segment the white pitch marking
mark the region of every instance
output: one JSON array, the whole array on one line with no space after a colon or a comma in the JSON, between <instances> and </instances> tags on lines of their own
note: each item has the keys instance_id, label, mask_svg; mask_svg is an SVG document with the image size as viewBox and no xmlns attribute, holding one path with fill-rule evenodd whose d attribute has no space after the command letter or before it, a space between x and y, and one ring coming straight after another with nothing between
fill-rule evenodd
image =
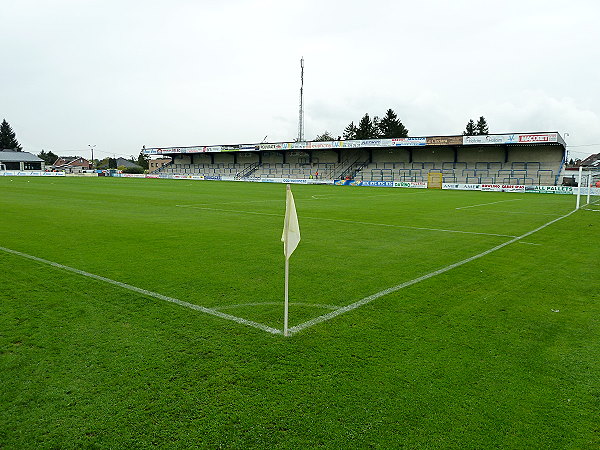
<instances>
[{"instance_id":1,"label":"white pitch marking","mask_svg":"<svg viewBox=\"0 0 600 450\"><path fill-rule=\"evenodd\" d=\"M496 251L520 240L543 229L552 224L569 216L578 210L574 210L535 229L483 252L414 279L386 289L371 295L351 304L288 329L289 334L294 334L302 330L322 322L326 321L364 305L369 303L376 299L404 288L436 276Z\"/></svg>"},{"instance_id":2,"label":"white pitch marking","mask_svg":"<svg viewBox=\"0 0 600 450\"><path fill-rule=\"evenodd\" d=\"M466 206L454 208L458 210L461 209L472 208L480 206L490 205L500 203L507 202L524 200L522 199L513 199L509 200L504 200L493 202L481 204Z\"/></svg>"},{"instance_id":3,"label":"white pitch marking","mask_svg":"<svg viewBox=\"0 0 600 450\"><path fill-rule=\"evenodd\" d=\"M282 334L282 331L256 322L241 318L212 309L190 303L154 292L139 288L134 286L97 275L44 259L0 246L1 251L27 258L45 264L72 272L94 279L114 285L132 291L148 296L173 303L208 314L249 326L274 334Z\"/></svg>"},{"instance_id":4,"label":"white pitch marking","mask_svg":"<svg viewBox=\"0 0 600 450\"><path fill-rule=\"evenodd\" d=\"M231 309L239 307L256 306L263 306L265 305L274 306L272 305L279 306L283 303L280 302L258 302L254 303L248 303L232 305L228 305L217 307L213 307L212 309L216 310ZM336 310L340 308L339 306L320 304L307 303L295 302L291 302L288 304L298 306L318 307L326 309Z\"/></svg>"},{"instance_id":5,"label":"white pitch marking","mask_svg":"<svg viewBox=\"0 0 600 450\"><path fill-rule=\"evenodd\" d=\"M483 209L485 210L477 211L480 212L496 213L517 214L539 215L548 216L558 216L562 214L563 213L541 213L522 211L511 211L495 210L489 209L491 210L487 210Z\"/></svg>"},{"instance_id":6,"label":"white pitch marking","mask_svg":"<svg viewBox=\"0 0 600 450\"><path fill-rule=\"evenodd\" d=\"M442 229L423 227L418 227L399 225L368 222L356 221L341 219L326 218L306 216L302 216L302 219L316 220L337 222L353 224L367 225L389 227L418 230L453 233L470 234L490 236L514 238L517 236L512 235L478 232L456 230ZM282 214L251 211L231 210L227 209L193 206L184 206L191 208L224 212L269 216L284 217ZM183 205L175 205L179 207Z\"/></svg>"}]
</instances>

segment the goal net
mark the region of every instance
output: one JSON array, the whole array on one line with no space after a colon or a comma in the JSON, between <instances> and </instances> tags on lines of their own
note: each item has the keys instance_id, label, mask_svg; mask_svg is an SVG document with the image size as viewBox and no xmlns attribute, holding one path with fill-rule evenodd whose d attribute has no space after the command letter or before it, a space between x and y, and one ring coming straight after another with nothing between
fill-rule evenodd
<instances>
[{"instance_id":1,"label":"goal net","mask_svg":"<svg viewBox=\"0 0 600 450\"><path fill-rule=\"evenodd\" d=\"M577 206L582 209L594 211L600 211L600 168L593 168L591 169L584 169L580 170L578 184L579 186L577 200Z\"/></svg>"}]
</instances>

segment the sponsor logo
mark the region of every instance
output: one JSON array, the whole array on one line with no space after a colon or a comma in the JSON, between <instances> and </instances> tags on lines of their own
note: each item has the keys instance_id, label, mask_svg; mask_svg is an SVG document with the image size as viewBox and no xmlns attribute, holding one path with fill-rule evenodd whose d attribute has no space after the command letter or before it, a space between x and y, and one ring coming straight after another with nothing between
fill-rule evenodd
<instances>
[{"instance_id":1,"label":"sponsor logo","mask_svg":"<svg viewBox=\"0 0 600 450\"><path fill-rule=\"evenodd\" d=\"M390 181L363 181L361 186L369 186L388 187L393 187L394 183Z\"/></svg>"},{"instance_id":2,"label":"sponsor logo","mask_svg":"<svg viewBox=\"0 0 600 450\"><path fill-rule=\"evenodd\" d=\"M426 138L393 138L391 141L391 145L396 146L417 146L426 145Z\"/></svg>"},{"instance_id":3,"label":"sponsor logo","mask_svg":"<svg viewBox=\"0 0 600 450\"><path fill-rule=\"evenodd\" d=\"M409 188L427 188L427 182L394 182L393 185L394 187Z\"/></svg>"},{"instance_id":4,"label":"sponsor logo","mask_svg":"<svg viewBox=\"0 0 600 450\"><path fill-rule=\"evenodd\" d=\"M375 140L364 140L360 142L362 146L379 146L379 145L381 142L381 140L377 139Z\"/></svg>"},{"instance_id":5,"label":"sponsor logo","mask_svg":"<svg viewBox=\"0 0 600 450\"><path fill-rule=\"evenodd\" d=\"M484 191L502 191L502 185L498 184L482 184L481 186L481 190Z\"/></svg>"},{"instance_id":6,"label":"sponsor logo","mask_svg":"<svg viewBox=\"0 0 600 450\"><path fill-rule=\"evenodd\" d=\"M526 134L524 135L518 135L518 141L525 143L548 142L556 142L556 134Z\"/></svg>"}]
</instances>

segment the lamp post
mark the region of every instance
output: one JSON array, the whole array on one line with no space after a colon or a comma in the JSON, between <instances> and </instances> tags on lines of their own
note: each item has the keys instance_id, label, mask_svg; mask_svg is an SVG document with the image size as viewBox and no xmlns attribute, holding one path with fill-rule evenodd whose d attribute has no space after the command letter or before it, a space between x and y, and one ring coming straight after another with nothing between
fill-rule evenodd
<instances>
[{"instance_id":1,"label":"lamp post","mask_svg":"<svg viewBox=\"0 0 600 450\"><path fill-rule=\"evenodd\" d=\"M566 137L571 135L567 132L564 133L565 147L566 152L565 159L565 167L569 162L569 152L568 147L566 143Z\"/></svg>"},{"instance_id":2,"label":"lamp post","mask_svg":"<svg viewBox=\"0 0 600 450\"><path fill-rule=\"evenodd\" d=\"M93 168L94 162L94 147L97 145L93 144L95 145L88 144L88 147L90 147L91 153L91 162Z\"/></svg>"}]
</instances>

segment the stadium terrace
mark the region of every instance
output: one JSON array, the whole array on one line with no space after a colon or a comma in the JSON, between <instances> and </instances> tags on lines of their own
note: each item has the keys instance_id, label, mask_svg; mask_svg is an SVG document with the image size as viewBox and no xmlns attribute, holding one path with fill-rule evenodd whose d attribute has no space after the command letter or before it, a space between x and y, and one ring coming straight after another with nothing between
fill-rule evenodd
<instances>
[{"instance_id":1,"label":"stadium terrace","mask_svg":"<svg viewBox=\"0 0 600 450\"><path fill-rule=\"evenodd\" d=\"M460 135L358 140L313 141L153 148L142 149L145 155L167 155L173 160L153 173L158 176L199 176L224 179L230 178L259 179L353 180L358 183L378 183L382 185L395 182L428 183L493 184L557 186L565 170L566 143L558 132L531 132L467 136Z\"/></svg>"}]
</instances>

